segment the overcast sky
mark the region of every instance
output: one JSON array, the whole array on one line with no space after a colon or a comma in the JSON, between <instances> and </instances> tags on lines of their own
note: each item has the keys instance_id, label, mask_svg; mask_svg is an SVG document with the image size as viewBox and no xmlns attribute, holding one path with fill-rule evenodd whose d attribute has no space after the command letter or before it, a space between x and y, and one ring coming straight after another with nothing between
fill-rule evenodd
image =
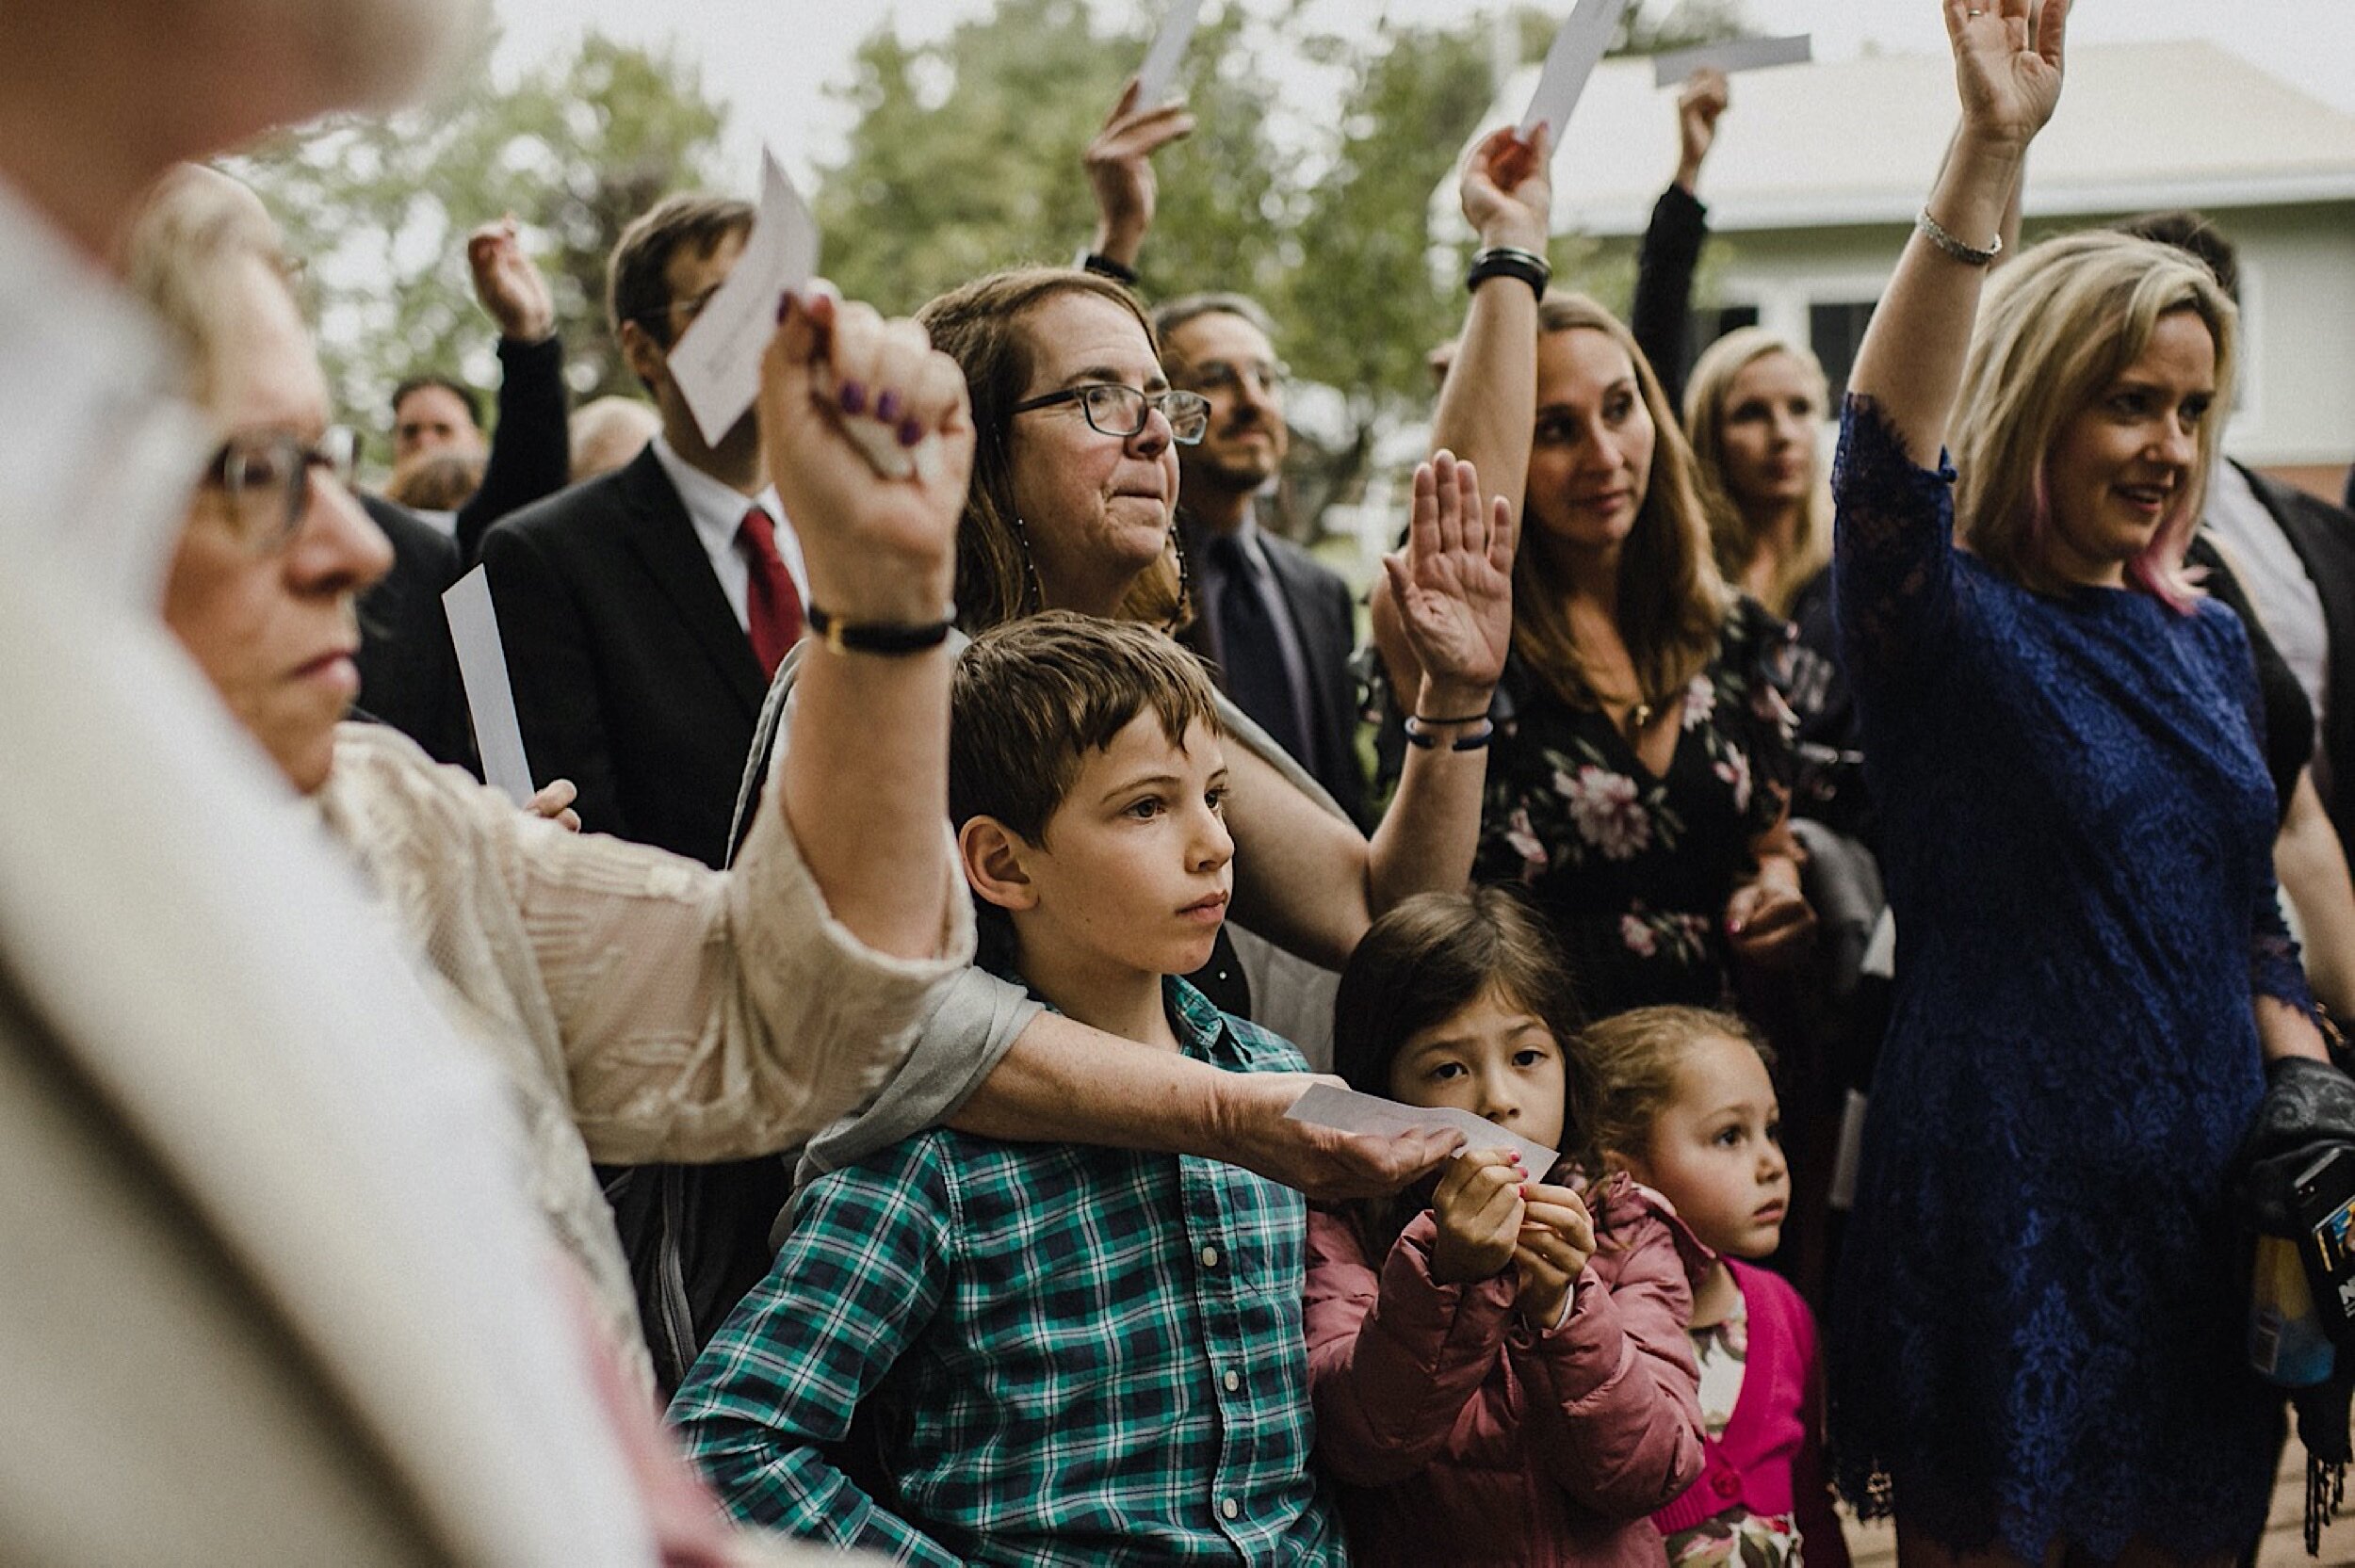
<instances>
[{"instance_id":1,"label":"overcast sky","mask_svg":"<svg viewBox=\"0 0 2355 1568\"><path fill-rule=\"evenodd\" d=\"M911 40L940 37L961 18L987 13L990 0L678 0L656 8L639 0L493 0L504 36L497 63L509 72L567 48L586 27L647 44L673 41L685 57L701 65L707 89L732 108L731 161L742 164L740 185L753 182L755 149L765 138L797 172L825 161L836 152L849 120L824 89L847 81L856 43L888 20ZM2207 38L2348 113L2355 114L2355 0L2078 0L2070 34L2075 43ZM1746 13L1760 34L1813 33L1818 58L1845 58L1866 49L1944 52L1937 0L1745 0ZM1489 8L1473 0L1311 0L1315 25L1332 31L1367 31L1385 14L1399 22L1448 22ZM1163 0L1096 0L1102 15L1159 16ZM1273 13L1270 0L1211 0L1212 6L1241 3ZM1301 92L1326 90L1311 73L1301 83Z\"/></svg>"}]
</instances>

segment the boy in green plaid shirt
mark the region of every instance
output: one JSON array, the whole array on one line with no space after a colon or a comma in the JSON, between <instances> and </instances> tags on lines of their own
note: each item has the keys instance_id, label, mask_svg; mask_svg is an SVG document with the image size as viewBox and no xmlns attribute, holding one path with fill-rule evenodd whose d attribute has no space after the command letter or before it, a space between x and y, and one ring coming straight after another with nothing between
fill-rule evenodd
<instances>
[{"instance_id":1,"label":"boy in green plaid shirt","mask_svg":"<svg viewBox=\"0 0 2355 1568\"><path fill-rule=\"evenodd\" d=\"M670 1407L690 1448L739 1519L918 1563L1341 1562L1340 1535L1307 1467L1312 1437L1301 1312L1304 1205L1299 1194L1237 1168L1197 1158L1096 1147L1005 1144L943 1128L910 1139L805 1187L774 1269L717 1334ZM959 660L952 696L950 804L968 883L1013 929L1012 967L1043 998L1079 1021L1237 1071L1306 1069L1291 1044L1219 1011L1180 978L1206 962L1228 901L1232 848L1221 813L1226 776L1212 691L1190 654L1145 628L1050 612L986 633ZM860 1487L836 1462L854 1448Z\"/></svg>"}]
</instances>

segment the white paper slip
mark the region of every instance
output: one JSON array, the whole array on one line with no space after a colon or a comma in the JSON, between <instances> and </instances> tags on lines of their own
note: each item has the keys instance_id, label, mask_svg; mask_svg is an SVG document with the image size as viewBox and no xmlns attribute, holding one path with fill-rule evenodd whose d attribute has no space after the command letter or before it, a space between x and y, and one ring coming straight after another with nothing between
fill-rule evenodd
<instances>
[{"instance_id":1,"label":"white paper slip","mask_svg":"<svg viewBox=\"0 0 2355 1568\"><path fill-rule=\"evenodd\" d=\"M1550 125L1556 149L1563 141L1566 127L1587 81L1608 47L1629 0L1581 0L1559 28L1546 57L1539 80L1519 130L1525 139L1540 122Z\"/></svg>"},{"instance_id":2,"label":"white paper slip","mask_svg":"<svg viewBox=\"0 0 2355 1568\"><path fill-rule=\"evenodd\" d=\"M527 803L535 791L520 732L500 633L484 567L478 565L444 592L443 599L470 712L477 746L489 783L509 794L519 806Z\"/></svg>"},{"instance_id":3,"label":"white paper slip","mask_svg":"<svg viewBox=\"0 0 2355 1568\"><path fill-rule=\"evenodd\" d=\"M1287 1118L1347 1132L1388 1136L1433 1130L1455 1130L1465 1134L1468 1149L1510 1148L1520 1153L1524 1168L1535 1178L1547 1174L1559 1156L1556 1152L1468 1111L1453 1108L1414 1107L1328 1084L1313 1084L1287 1112Z\"/></svg>"},{"instance_id":4,"label":"white paper slip","mask_svg":"<svg viewBox=\"0 0 2355 1568\"><path fill-rule=\"evenodd\" d=\"M1166 102L1199 17L1203 0L1174 0L1138 72L1139 89L1135 107L1140 110L1158 107Z\"/></svg>"},{"instance_id":5,"label":"white paper slip","mask_svg":"<svg viewBox=\"0 0 2355 1568\"><path fill-rule=\"evenodd\" d=\"M816 273L820 234L813 216L772 153L764 148L761 196L753 227L734 268L669 352L670 367L706 443L716 445L758 397L761 360L774 333L778 303L785 291L804 287Z\"/></svg>"},{"instance_id":6,"label":"white paper slip","mask_svg":"<svg viewBox=\"0 0 2355 1568\"><path fill-rule=\"evenodd\" d=\"M1780 37L1733 40L1670 52L1654 57L1656 88L1681 83L1696 70L1710 68L1730 73L1812 61L1811 34Z\"/></svg>"}]
</instances>

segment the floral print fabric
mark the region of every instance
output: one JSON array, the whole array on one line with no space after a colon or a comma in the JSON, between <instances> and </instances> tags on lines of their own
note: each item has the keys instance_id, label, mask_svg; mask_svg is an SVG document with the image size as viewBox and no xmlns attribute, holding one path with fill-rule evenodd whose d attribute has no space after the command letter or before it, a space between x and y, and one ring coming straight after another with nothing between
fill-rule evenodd
<instances>
[{"instance_id":1,"label":"floral print fabric","mask_svg":"<svg viewBox=\"0 0 2355 1568\"><path fill-rule=\"evenodd\" d=\"M1667 1562L1677 1568L1723 1564L1749 1568L1800 1568L1800 1536L1794 1515L1757 1515L1738 1503L1700 1524L1666 1536L1664 1544ZM1748 1346L1747 1303L1738 1301L1732 1314L1718 1323L1688 1331L1699 1373L1699 1394L1705 1431L1712 1442L1722 1438L1731 1419L1745 1382Z\"/></svg>"},{"instance_id":2,"label":"floral print fabric","mask_svg":"<svg viewBox=\"0 0 2355 1568\"><path fill-rule=\"evenodd\" d=\"M1584 1001L1597 1016L1640 1005L1679 1001L1715 1005L1728 1000L1730 978L1722 922L1727 899L1754 868L1752 843L1780 818L1788 801L1794 718L1784 699L1792 644L1790 628L1751 601L1741 598L1724 617L1716 656L1681 692L1676 748L1665 772L1652 774L1607 714L1563 702L1515 657L1500 687L1476 878L1522 883L1547 915L1570 958Z\"/></svg>"}]
</instances>

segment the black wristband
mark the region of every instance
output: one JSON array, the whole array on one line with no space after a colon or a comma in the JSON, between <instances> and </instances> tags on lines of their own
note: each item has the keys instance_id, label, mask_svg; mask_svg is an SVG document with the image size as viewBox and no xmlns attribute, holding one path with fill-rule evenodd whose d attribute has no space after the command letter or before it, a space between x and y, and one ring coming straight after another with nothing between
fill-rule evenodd
<instances>
[{"instance_id":1,"label":"black wristband","mask_svg":"<svg viewBox=\"0 0 2355 1568\"><path fill-rule=\"evenodd\" d=\"M1132 288L1140 282L1141 275L1136 269L1093 251L1085 251L1076 263L1079 269L1108 278Z\"/></svg>"},{"instance_id":2,"label":"black wristband","mask_svg":"<svg viewBox=\"0 0 2355 1568\"><path fill-rule=\"evenodd\" d=\"M809 631L829 649L836 653L853 653L886 656L904 656L925 652L944 644L956 621L953 606L942 620L924 623L883 622L845 623L814 604L807 608L805 618Z\"/></svg>"},{"instance_id":3,"label":"black wristband","mask_svg":"<svg viewBox=\"0 0 2355 1568\"><path fill-rule=\"evenodd\" d=\"M1542 299L1551 283L1551 267L1545 257L1536 252L1511 247L1492 247L1475 253L1468 270L1466 284L1468 290L1476 290L1481 283L1497 277L1516 278L1528 284L1535 295Z\"/></svg>"}]
</instances>

